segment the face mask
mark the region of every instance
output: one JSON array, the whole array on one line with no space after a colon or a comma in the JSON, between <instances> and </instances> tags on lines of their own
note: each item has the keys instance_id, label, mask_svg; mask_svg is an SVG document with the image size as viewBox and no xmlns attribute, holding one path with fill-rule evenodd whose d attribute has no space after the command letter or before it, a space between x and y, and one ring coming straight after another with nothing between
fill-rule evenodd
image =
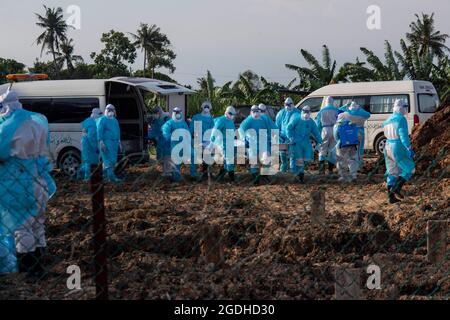
<instances>
[{"instance_id":1,"label":"face mask","mask_svg":"<svg viewBox=\"0 0 450 320\"><path fill-rule=\"evenodd\" d=\"M258 112L252 112L252 117L257 120L261 118L261 114Z\"/></svg>"},{"instance_id":2,"label":"face mask","mask_svg":"<svg viewBox=\"0 0 450 320\"><path fill-rule=\"evenodd\" d=\"M226 117L230 120L234 121L236 116L231 114L227 114Z\"/></svg>"},{"instance_id":3,"label":"face mask","mask_svg":"<svg viewBox=\"0 0 450 320\"><path fill-rule=\"evenodd\" d=\"M107 114L107 117L110 118L114 118L115 116L115 112L111 111L110 110Z\"/></svg>"},{"instance_id":4,"label":"face mask","mask_svg":"<svg viewBox=\"0 0 450 320\"><path fill-rule=\"evenodd\" d=\"M207 114L206 115L210 114L210 109L209 108L205 108L204 110L203 108L203 114Z\"/></svg>"},{"instance_id":5,"label":"face mask","mask_svg":"<svg viewBox=\"0 0 450 320\"><path fill-rule=\"evenodd\" d=\"M154 117L155 120L159 120L161 117L162 116L158 113L159 114L155 114Z\"/></svg>"},{"instance_id":6,"label":"face mask","mask_svg":"<svg viewBox=\"0 0 450 320\"><path fill-rule=\"evenodd\" d=\"M311 118L311 114L309 113L302 113L302 119L305 120L310 120Z\"/></svg>"},{"instance_id":7,"label":"face mask","mask_svg":"<svg viewBox=\"0 0 450 320\"><path fill-rule=\"evenodd\" d=\"M403 107L401 108L400 109L400 113L405 116L405 114L406 116L408 112L408 108L407 107Z\"/></svg>"},{"instance_id":8,"label":"face mask","mask_svg":"<svg viewBox=\"0 0 450 320\"><path fill-rule=\"evenodd\" d=\"M285 106L288 111L292 111L293 110L293 106L291 105L287 105Z\"/></svg>"},{"instance_id":9,"label":"face mask","mask_svg":"<svg viewBox=\"0 0 450 320\"><path fill-rule=\"evenodd\" d=\"M181 120L182 119L182 115L180 114L176 114L175 116L176 120Z\"/></svg>"}]
</instances>

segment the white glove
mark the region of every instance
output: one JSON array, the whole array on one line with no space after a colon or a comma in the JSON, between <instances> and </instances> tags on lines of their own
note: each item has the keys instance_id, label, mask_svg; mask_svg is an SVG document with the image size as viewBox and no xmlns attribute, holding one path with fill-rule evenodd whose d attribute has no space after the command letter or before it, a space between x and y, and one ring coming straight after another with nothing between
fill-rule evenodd
<instances>
[{"instance_id":1,"label":"white glove","mask_svg":"<svg viewBox=\"0 0 450 320\"><path fill-rule=\"evenodd\" d=\"M99 146L100 146L100 150L104 152L108 151L107 150L106 144L102 141L100 141Z\"/></svg>"},{"instance_id":2,"label":"white glove","mask_svg":"<svg viewBox=\"0 0 450 320\"><path fill-rule=\"evenodd\" d=\"M119 141L119 152L122 153L123 151L123 146L121 141Z\"/></svg>"}]
</instances>

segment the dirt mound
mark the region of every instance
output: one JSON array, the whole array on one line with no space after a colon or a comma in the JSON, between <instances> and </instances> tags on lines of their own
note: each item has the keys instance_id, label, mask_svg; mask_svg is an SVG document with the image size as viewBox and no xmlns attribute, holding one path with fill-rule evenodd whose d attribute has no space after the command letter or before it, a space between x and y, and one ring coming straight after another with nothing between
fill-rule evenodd
<instances>
[{"instance_id":1,"label":"dirt mound","mask_svg":"<svg viewBox=\"0 0 450 320\"><path fill-rule=\"evenodd\" d=\"M445 172L450 164L450 158L449 154L450 146L450 105L440 107L433 117L420 126L414 128L412 135L412 144L418 155L417 162L417 170L422 173L428 171L435 174L441 171Z\"/></svg>"}]
</instances>

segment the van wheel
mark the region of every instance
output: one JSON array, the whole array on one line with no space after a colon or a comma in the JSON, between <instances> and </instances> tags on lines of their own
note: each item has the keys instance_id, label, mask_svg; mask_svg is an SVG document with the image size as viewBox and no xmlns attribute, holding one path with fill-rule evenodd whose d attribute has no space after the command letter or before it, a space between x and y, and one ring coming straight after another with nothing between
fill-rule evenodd
<instances>
[{"instance_id":1,"label":"van wheel","mask_svg":"<svg viewBox=\"0 0 450 320\"><path fill-rule=\"evenodd\" d=\"M386 144L387 139L386 138L384 135L381 135L376 139L375 144L375 149L376 151L379 156L383 156Z\"/></svg>"},{"instance_id":2,"label":"van wheel","mask_svg":"<svg viewBox=\"0 0 450 320\"><path fill-rule=\"evenodd\" d=\"M58 164L58 168L62 171L65 176L71 177L75 177L81 165L81 154L78 150L74 149L68 149L61 154L59 158Z\"/></svg>"}]
</instances>

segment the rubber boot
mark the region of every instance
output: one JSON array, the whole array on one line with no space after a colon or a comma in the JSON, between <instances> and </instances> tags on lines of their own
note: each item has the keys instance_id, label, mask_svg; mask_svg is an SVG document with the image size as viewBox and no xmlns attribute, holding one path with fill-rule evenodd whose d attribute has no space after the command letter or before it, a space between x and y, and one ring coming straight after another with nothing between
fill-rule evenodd
<instances>
[{"instance_id":1,"label":"rubber boot","mask_svg":"<svg viewBox=\"0 0 450 320\"><path fill-rule=\"evenodd\" d=\"M252 181L254 182L251 182L255 185L259 185L260 181L260 175L257 173L252 173Z\"/></svg>"},{"instance_id":2,"label":"rubber boot","mask_svg":"<svg viewBox=\"0 0 450 320\"><path fill-rule=\"evenodd\" d=\"M299 173L297 177L298 180L300 184L305 184L305 174L303 173Z\"/></svg>"},{"instance_id":3,"label":"rubber boot","mask_svg":"<svg viewBox=\"0 0 450 320\"><path fill-rule=\"evenodd\" d=\"M398 177L395 182L394 186L391 191L397 196L401 199L404 199L404 195L401 194L402 189L406 181L403 177Z\"/></svg>"},{"instance_id":4,"label":"rubber boot","mask_svg":"<svg viewBox=\"0 0 450 320\"><path fill-rule=\"evenodd\" d=\"M235 172L233 171L229 171L231 172L228 172L229 177L231 182L235 182Z\"/></svg>"},{"instance_id":5,"label":"rubber boot","mask_svg":"<svg viewBox=\"0 0 450 320\"><path fill-rule=\"evenodd\" d=\"M205 163L203 163L202 168L202 179L204 178L208 178L208 173L209 165Z\"/></svg>"},{"instance_id":6,"label":"rubber boot","mask_svg":"<svg viewBox=\"0 0 450 320\"><path fill-rule=\"evenodd\" d=\"M227 172L226 172L225 168L222 168L216 178L217 181L222 181L225 176Z\"/></svg>"},{"instance_id":7,"label":"rubber boot","mask_svg":"<svg viewBox=\"0 0 450 320\"><path fill-rule=\"evenodd\" d=\"M325 173L325 161L320 161L319 164L319 174L320 174L324 175Z\"/></svg>"},{"instance_id":8,"label":"rubber boot","mask_svg":"<svg viewBox=\"0 0 450 320\"><path fill-rule=\"evenodd\" d=\"M328 165L328 172L330 175L334 173L335 166L334 164L329 162Z\"/></svg>"},{"instance_id":9,"label":"rubber boot","mask_svg":"<svg viewBox=\"0 0 450 320\"><path fill-rule=\"evenodd\" d=\"M26 273L32 275L34 269L36 264L37 264L37 260L35 256L34 252L29 252L27 253L18 253L17 255L18 267L19 273Z\"/></svg>"},{"instance_id":10,"label":"rubber boot","mask_svg":"<svg viewBox=\"0 0 450 320\"><path fill-rule=\"evenodd\" d=\"M389 202L390 204L394 204L400 202L400 200L396 198L395 193L391 190L394 189L390 186L388 186L388 196Z\"/></svg>"},{"instance_id":11,"label":"rubber boot","mask_svg":"<svg viewBox=\"0 0 450 320\"><path fill-rule=\"evenodd\" d=\"M32 269L32 272L34 276L40 277L44 276L45 270L43 264L45 253L45 249L43 248L37 248L34 253L34 257L36 261Z\"/></svg>"}]
</instances>

